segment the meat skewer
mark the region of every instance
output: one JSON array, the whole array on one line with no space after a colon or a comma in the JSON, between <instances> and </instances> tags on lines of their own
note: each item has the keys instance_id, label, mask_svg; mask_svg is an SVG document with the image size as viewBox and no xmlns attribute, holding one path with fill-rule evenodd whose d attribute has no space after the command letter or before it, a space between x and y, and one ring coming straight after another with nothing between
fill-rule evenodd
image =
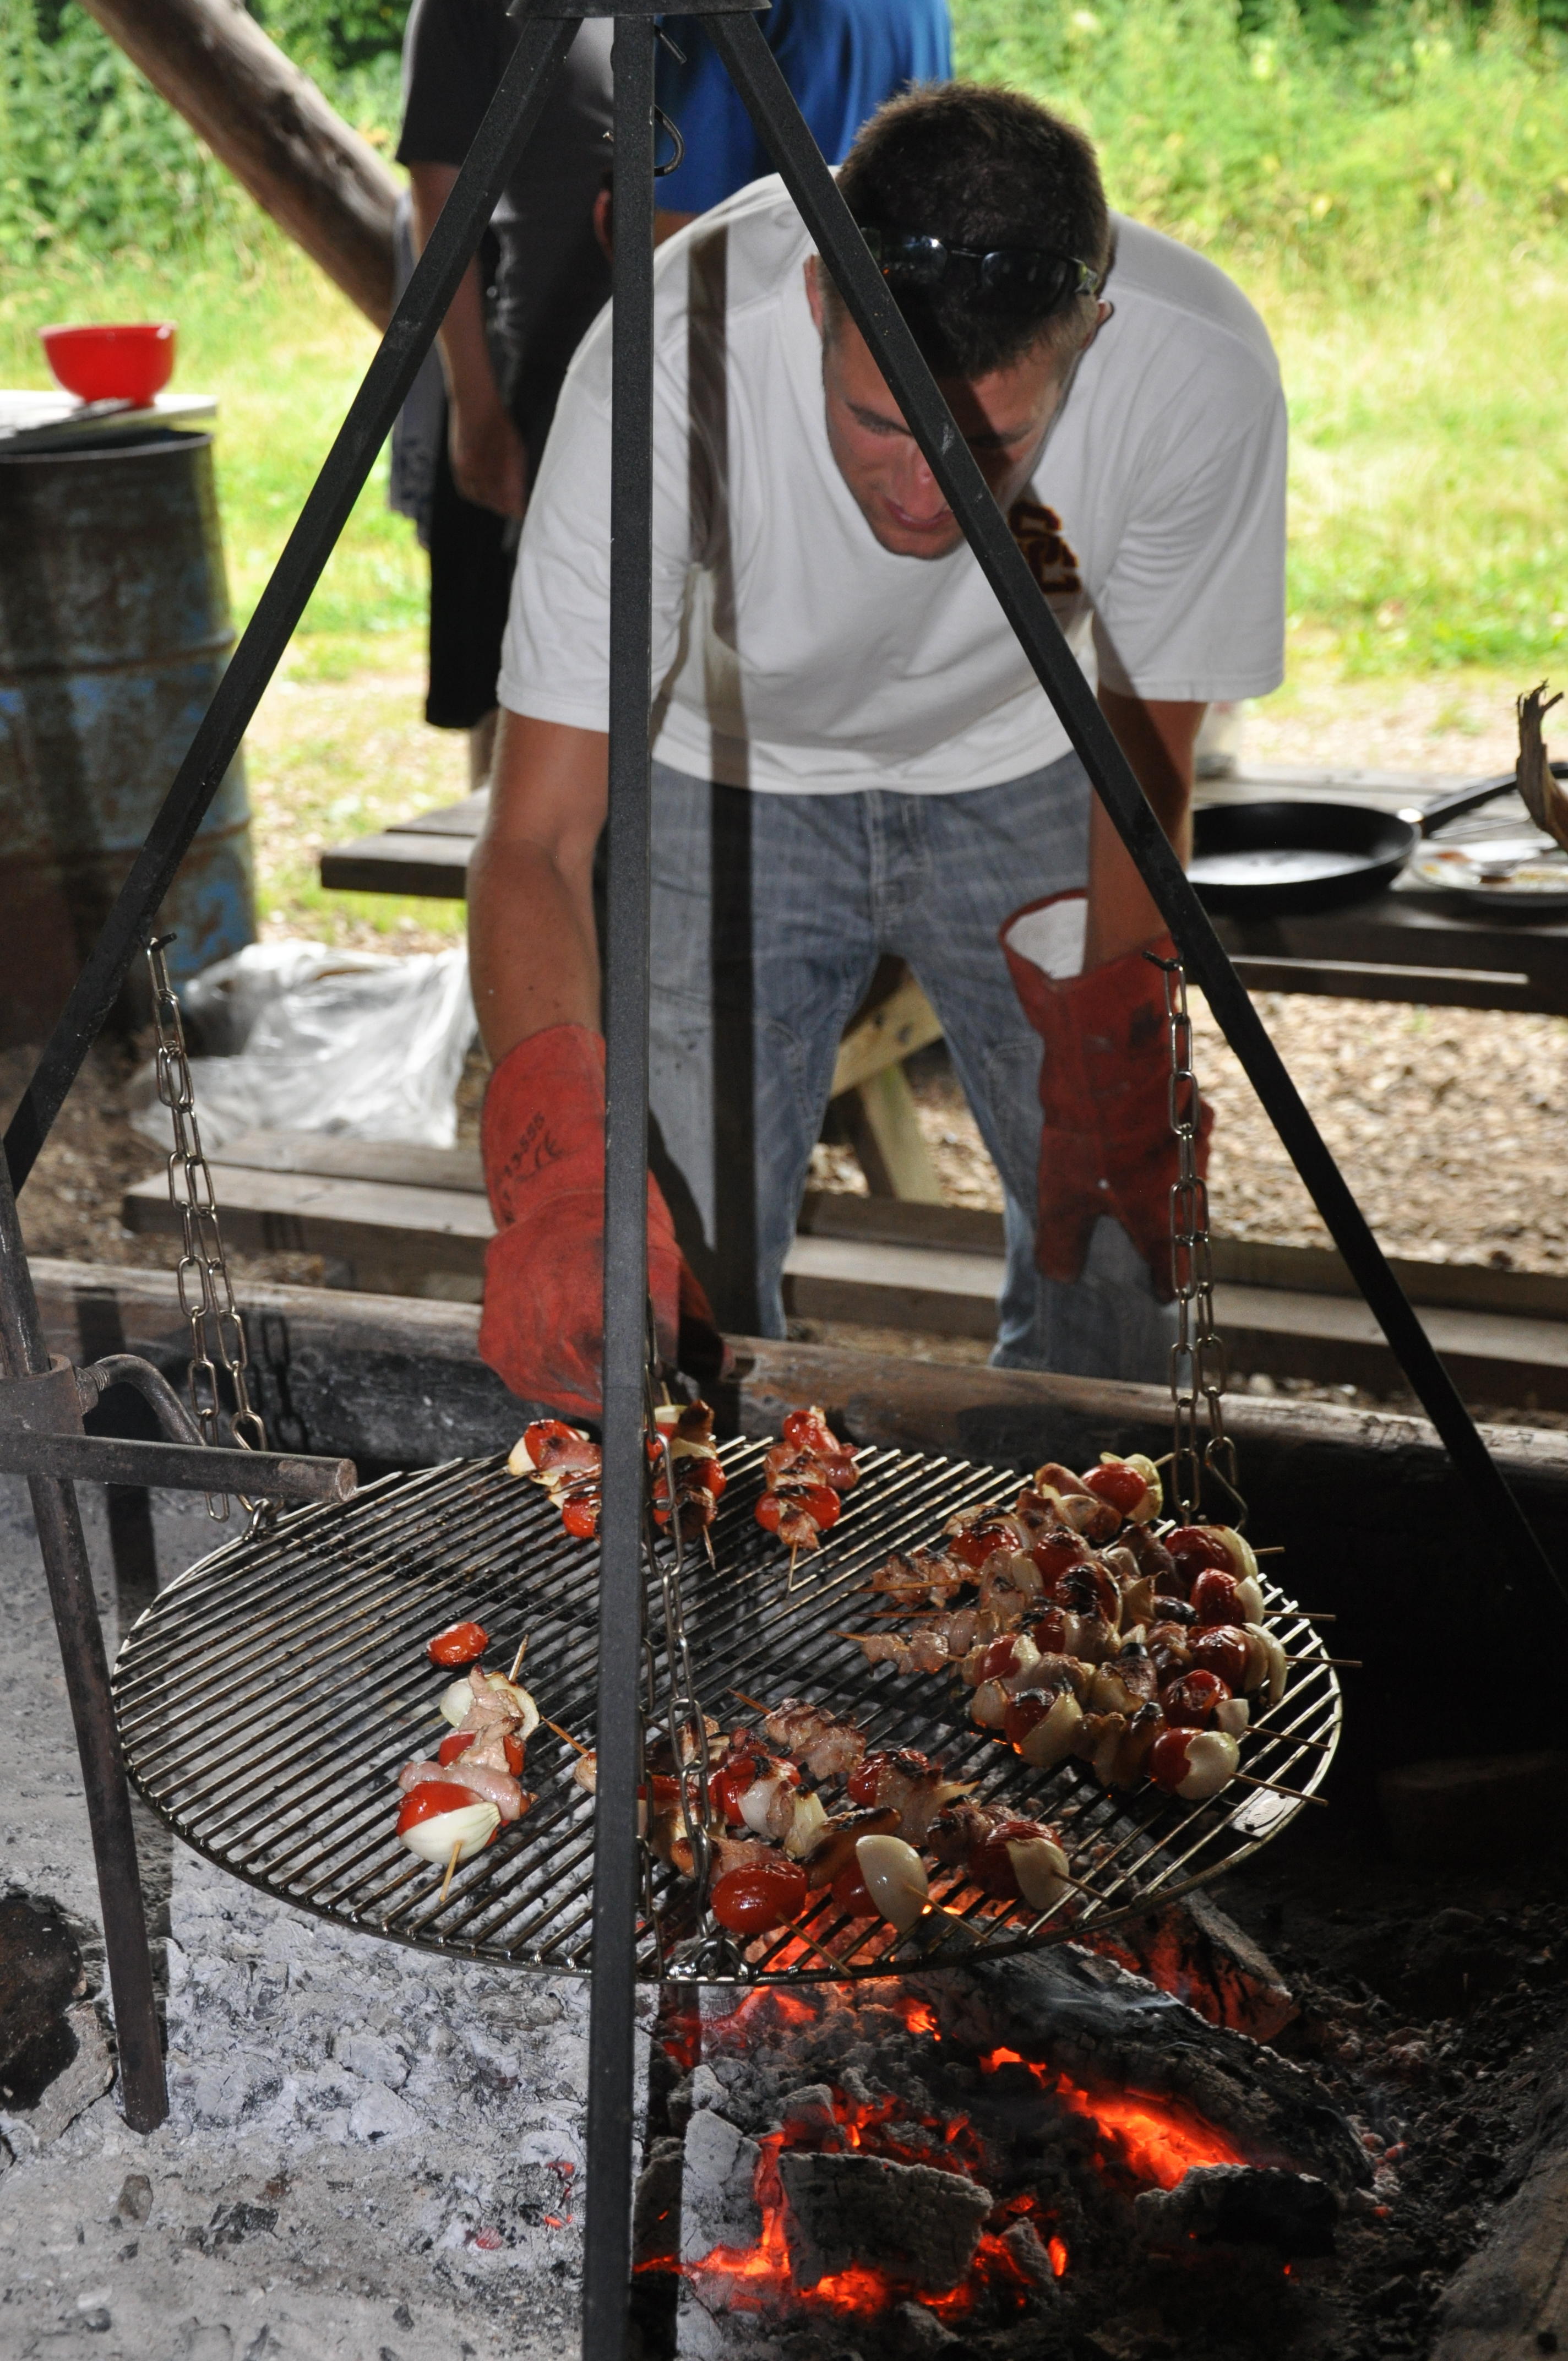
<instances>
[{"instance_id":1,"label":"meat skewer","mask_svg":"<svg viewBox=\"0 0 1568 2361\"><path fill-rule=\"evenodd\" d=\"M764 1459L764 1488L756 1504L755 1516L764 1530L775 1534L790 1554L785 1590L793 1590L798 1555L820 1549L820 1536L837 1522L841 1512L841 1496L859 1480L856 1455L831 1432L823 1410L815 1406L785 1415L780 1442L770 1449Z\"/></svg>"}]
</instances>

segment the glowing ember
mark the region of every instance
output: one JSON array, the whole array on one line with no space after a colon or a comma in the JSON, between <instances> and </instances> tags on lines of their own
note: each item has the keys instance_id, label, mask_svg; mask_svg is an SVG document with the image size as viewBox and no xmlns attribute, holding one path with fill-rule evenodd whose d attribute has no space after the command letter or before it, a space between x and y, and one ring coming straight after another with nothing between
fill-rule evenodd
<instances>
[{"instance_id":1,"label":"glowing ember","mask_svg":"<svg viewBox=\"0 0 1568 2361\"><path fill-rule=\"evenodd\" d=\"M1058 2279L1064 2276L1068 2268L1069 2256L1065 2242L1058 2236L1053 2235L1047 2243L1047 2249L1054 2275Z\"/></svg>"},{"instance_id":2,"label":"glowing ember","mask_svg":"<svg viewBox=\"0 0 1568 2361\"><path fill-rule=\"evenodd\" d=\"M1119 2160L1137 2180L1172 2190L1193 2167L1245 2164L1247 2160L1223 2136L1191 2111L1140 2092L1093 2095L1054 2070L1025 2059L1012 2049L997 2048L980 2059L982 2070L992 2071L1006 2064L1022 2064L1058 2102L1070 2112L1091 2120Z\"/></svg>"},{"instance_id":3,"label":"glowing ember","mask_svg":"<svg viewBox=\"0 0 1568 2361\"><path fill-rule=\"evenodd\" d=\"M894 2004L906 2027L913 2034L928 2036L940 2039L936 2012L929 2004L910 1995L901 1995Z\"/></svg>"}]
</instances>

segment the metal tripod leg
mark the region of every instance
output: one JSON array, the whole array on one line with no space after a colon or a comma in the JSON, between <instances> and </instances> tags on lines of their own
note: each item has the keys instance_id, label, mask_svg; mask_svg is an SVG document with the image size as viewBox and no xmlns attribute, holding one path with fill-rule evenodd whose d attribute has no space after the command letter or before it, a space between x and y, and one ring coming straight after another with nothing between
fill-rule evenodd
<instances>
[{"instance_id":1,"label":"metal tripod leg","mask_svg":"<svg viewBox=\"0 0 1568 2361\"><path fill-rule=\"evenodd\" d=\"M1399 1285L1230 961L1097 703L845 203L754 17L715 16L707 29L978 561L1181 952L1310 1193L1358 1286L1465 1484L1491 1538L1499 1586L1508 1590L1510 1563L1521 1560L1564 1602L1568 1587L1530 1528Z\"/></svg>"},{"instance_id":2,"label":"metal tripod leg","mask_svg":"<svg viewBox=\"0 0 1568 2361\"><path fill-rule=\"evenodd\" d=\"M656 35L651 18L618 16L613 47L615 181L609 692L609 873L606 930L607 1084L603 1505L600 1522L593 1956L587 2139L588 2157L584 2263L583 2361L619 2361L626 2348L630 2291L637 1921L641 1883L636 1795L642 1775L640 1712L646 1471L643 1442L647 1281L646 1239L650 953L650 676L652 640L653 61Z\"/></svg>"},{"instance_id":3,"label":"metal tripod leg","mask_svg":"<svg viewBox=\"0 0 1568 2361\"><path fill-rule=\"evenodd\" d=\"M106 1655L74 1488L56 1476L34 1475L28 1480L76 1735L96 1867L117 2037L126 2120L137 2132L151 2132L168 2114L168 2102L128 1788L113 1712ZM9 1376L19 1378L49 1369L49 1358L7 1173L0 1159L0 1354Z\"/></svg>"}]
</instances>

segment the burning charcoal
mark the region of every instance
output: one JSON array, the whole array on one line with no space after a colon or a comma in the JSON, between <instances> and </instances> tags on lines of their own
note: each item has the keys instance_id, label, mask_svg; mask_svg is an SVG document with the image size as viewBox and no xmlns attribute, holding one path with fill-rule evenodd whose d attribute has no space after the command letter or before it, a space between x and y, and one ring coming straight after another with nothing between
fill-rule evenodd
<instances>
[{"instance_id":1,"label":"burning charcoal","mask_svg":"<svg viewBox=\"0 0 1568 2361\"><path fill-rule=\"evenodd\" d=\"M749 2250L762 2236L762 2215L756 2201L755 2185L760 2148L722 2115L708 2108L695 2113L685 2134L680 2243L682 2258L688 2262L698 2262L720 2246Z\"/></svg>"},{"instance_id":2,"label":"burning charcoal","mask_svg":"<svg viewBox=\"0 0 1568 2361\"><path fill-rule=\"evenodd\" d=\"M1047 2054L1060 2070L1089 2086L1145 2092L1185 2105L1247 2153L1292 2170L1305 2166L1337 2190L1370 2181L1371 2162L1354 2132L1310 2071L1261 2044L1208 2021L1180 2000L1073 1943L1012 1958L977 1959L974 1931L963 1923L934 1911L914 1929L914 1941L938 1952L949 1972L914 1980L913 1990L935 2008L942 2036L983 2052L999 2048Z\"/></svg>"},{"instance_id":3,"label":"burning charcoal","mask_svg":"<svg viewBox=\"0 0 1568 2361\"><path fill-rule=\"evenodd\" d=\"M796 2089L784 2100L781 2123L790 2146L801 2146L811 2140L831 2141L834 2146L839 2145L832 2090L824 2082Z\"/></svg>"},{"instance_id":4,"label":"burning charcoal","mask_svg":"<svg viewBox=\"0 0 1568 2361\"><path fill-rule=\"evenodd\" d=\"M1272 2041L1298 2013L1298 2005L1277 1970L1258 1945L1200 1892L1113 1931L1092 1946L1148 1978L1161 1989L1177 1994L1210 2021L1263 2042Z\"/></svg>"},{"instance_id":5,"label":"burning charcoal","mask_svg":"<svg viewBox=\"0 0 1568 2361\"><path fill-rule=\"evenodd\" d=\"M1332 2253L1337 2206L1332 2191L1316 2177L1242 2166L1219 2166L1190 2169L1175 2189L1143 2191L1134 2202L1139 2236L1151 2247L1173 2247L1192 2238L1204 2243L1256 2244L1291 2259Z\"/></svg>"},{"instance_id":6,"label":"burning charcoal","mask_svg":"<svg viewBox=\"0 0 1568 2361\"><path fill-rule=\"evenodd\" d=\"M932 2294L948 2292L962 2282L978 2251L982 2224L993 2203L991 2192L959 2174L925 2166L908 2166L868 2154L822 2155L796 2151L782 2153L778 2161L792 2279L803 2290L853 2266L880 2269L892 2279Z\"/></svg>"},{"instance_id":7,"label":"burning charcoal","mask_svg":"<svg viewBox=\"0 0 1568 2361\"><path fill-rule=\"evenodd\" d=\"M1055 2266L1033 2223L1025 2218L1014 2223L1003 2235L1002 2242L1019 2269L1039 2293L1055 2295L1058 2286L1058 2277Z\"/></svg>"},{"instance_id":8,"label":"burning charcoal","mask_svg":"<svg viewBox=\"0 0 1568 2361\"><path fill-rule=\"evenodd\" d=\"M966 2349L934 2314L916 2302L899 2305L890 2317L888 2325L896 2334L899 2354L913 2357L913 2361L938 2361L938 2356L957 2356Z\"/></svg>"},{"instance_id":9,"label":"burning charcoal","mask_svg":"<svg viewBox=\"0 0 1568 2361\"><path fill-rule=\"evenodd\" d=\"M635 2185L633 2219L633 2256L638 2267L675 2259L679 2243L683 2171L683 2141L671 2137L655 2141Z\"/></svg>"}]
</instances>

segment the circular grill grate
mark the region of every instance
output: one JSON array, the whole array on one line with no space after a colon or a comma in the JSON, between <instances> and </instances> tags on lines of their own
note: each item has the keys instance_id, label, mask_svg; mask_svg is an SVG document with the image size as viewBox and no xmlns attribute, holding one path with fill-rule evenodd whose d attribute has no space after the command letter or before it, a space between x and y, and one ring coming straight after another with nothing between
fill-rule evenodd
<instances>
[{"instance_id":1,"label":"circular grill grate","mask_svg":"<svg viewBox=\"0 0 1568 2361\"><path fill-rule=\"evenodd\" d=\"M593 1544L569 1541L539 1488L511 1477L499 1457L382 1478L347 1502L298 1510L206 1557L159 1596L126 1637L114 1675L119 1722L134 1784L184 1840L224 1869L294 1905L388 1938L536 1970L587 1972L591 1963L593 1804L570 1777L571 1750L542 1728L528 1747L532 1810L456 1872L443 1907L439 1875L396 1841L396 1771L445 1734L434 1707L444 1678L424 1654L429 1635L458 1617L477 1617L492 1635L491 1663L504 1663L527 1633L526 1680L544 1714L592 1743L597 1571ZM1036 1773L996 1738L968 1722L953 1681L870 1667L841 1630L865 1627L868 1576L891 1550L933 1540L955 1510L1014 1490L1017 1474L970 1463L868 1449L839 1525L787 1591L785 1555L754 1521L765 1443L725 1445L728 1485L713 1535L717 1565L687 1552L686 1617L700 1696L720 1723L751 1719L736 1691L772 1704L796 1694L857 1720L875 1745L916 1747L977 1784L978 1797L1051 1821L1086 1888L1041 1919L983 1896L953 1872L933 1877L932 1894L994 1952L1053 1941L1171 1898L1255 1850L1301 1808L1292 1797L1242 1786L1192 1806L1144 1786L1130 1795L1108 1795L1080 1764ZM1248 1771L1310 1793L1324 1778L1341 1722L1336 1675L1322 1661L1295 1664L1287 1694L1243 1750ZM797 1927L754 1939L746 1967L756 1979L889 1974L902 1960L893 1928L844 1920L827 1896ZM1266 1584L1287 1649L1322 1657L1318 1635ZM667 1942L683 1933L681 1883L661 1870L654 1888ZM640 1929L640 1971L660 1972L655 1928ZM658 1642L661 1618L651 1595L648 1625Z\"/></svg>"}]
</instances>

